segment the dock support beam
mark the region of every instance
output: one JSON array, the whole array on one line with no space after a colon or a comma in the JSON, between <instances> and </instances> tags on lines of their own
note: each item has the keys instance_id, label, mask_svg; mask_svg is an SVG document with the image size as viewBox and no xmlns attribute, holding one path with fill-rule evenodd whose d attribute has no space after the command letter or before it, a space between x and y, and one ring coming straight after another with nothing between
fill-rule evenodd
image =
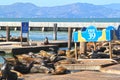
<instances>
[{"instance_id":1,"label":"dock support beam","mask_svg":"<svg viewBox=\"0 0 120 80\"><path fill-rule=\"evenodd\" d=\"M14 31L17 31L17 27L16 28L15 26Z\"/></svg>"},{"instance_id":2,"label":"dock support beam","mask_svg":"<svg viewBox=\"0 0 120 80\"><path fill-rule=\"evenodd\" d=\"M86 52L86 42L80 42L80 54L85 54Z\"/></svg>"},{"instance_id":3,"label":"dock support beam","mask_svg":"<svg viewBox=\"0 0 120 80\"><path fill-rule=\"evenodd\" d=\"M6 27L6 41L9 41L10 39L10 27Z\"/></svg>"},{"instance_id":4,"label":"dock support beam","mask_svg":"<svg viewBox=\"0 0 120 80\"><path fill-rule=\"evenodd\" d=\"M109 49L110 59L112 59L112 49L111 42L109 42Z\"/></svg>"},{"instance_id":5,"label":"dock support beam","mask_svg":"<svg viewBox=\"0 0 120 80\"><path fill-rule=\"evenodd\" d=\"M75 41L75 58L77 61L78 57L77 47L77 43Z\"/></svg>"},{"instance_id":6,"label":"dock support beam","mask_svg":"<svg viewBox=\"0 0 120 80\"><path fill-rule=\"evenodd\" d=\"M31 31L31 28L29 26L29 31Z\"/></svg>"},{"instance_id":7,"label":"dock support beam","mask_svg":"<svg viewBox=\"0 0 120 80\"><path fill-rule=\"evenodd\" d=\"M71 46L72 36L72 30L70 26L68 29L68 50L71 50Z\"/></svg>"},{"instance_id":8,"label":"dock support beam","mask_svg":"<svg viewBox=\"0 0 120 80\"><path fill-rule=\"evenodd\" d=\"M53 30L53 34L54 40L57 40L57 23L55 23L54 26Z\"/></svg>"},{"instance_id":9,"label":"dock support beam","mask_svg":"<svg viewBox=\"0 0 120 80\"><path fill-rule=\"evenodd\" d=\"M46 31L45 30L44 26L43 28L42 26L42 32Z\"/></svg>"}]
</instances>

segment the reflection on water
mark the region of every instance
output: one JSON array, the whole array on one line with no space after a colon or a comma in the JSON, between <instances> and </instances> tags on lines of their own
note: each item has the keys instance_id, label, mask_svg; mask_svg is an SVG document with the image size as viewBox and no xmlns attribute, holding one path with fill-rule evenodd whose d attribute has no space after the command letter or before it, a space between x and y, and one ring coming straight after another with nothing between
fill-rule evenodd
<instances>
[{"instance_id":1,"label":"reflection on water","mask_svg":"<svg viewBox=\"0 0 120 80\"><path fill-rule=\"evenodd\" d=\"M68 47L60 47L59 50L68 50ZM71 47L71 50L75 49L73 48L75 47Z\"/></svg>"},{"instance_id":2,"label":"reflection on water","mask_svg":"<svg viewBox=\"0 0 120 80\"><path fill-rule=\"evenodd\" d=\"M0 55L0 64L3 64L5 61Z\"/></svg>"}]
</instances>

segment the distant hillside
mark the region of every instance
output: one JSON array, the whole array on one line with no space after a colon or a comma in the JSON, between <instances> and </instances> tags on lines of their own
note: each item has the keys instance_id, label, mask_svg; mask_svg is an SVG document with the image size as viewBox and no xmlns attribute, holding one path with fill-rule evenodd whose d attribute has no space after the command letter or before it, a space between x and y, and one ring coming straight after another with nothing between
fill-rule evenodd
<instances>
[{"instance_id":1,"label":"distant hillside","mask_svg":"<svg viewBox=\"0 0 120 80\"><path fill-rule=\"evenodd\" d=\"M120 10L120 4L119 3L115 3L113 4L103 5L104 7L113 9Z\"/></svg>"},{"instance_id":2,"label":"distant hillside","mask_svg":"<svg viewBox=\"0 0 120 80\"><path fill-rule=\"evenodd\" d=\"M61 6L49 7L39 7L33 4L29 3L14 3L16 4L8 5L0 5L0 18L120 18L120 8L116 9L115 6L117 6L118 5L102 5L103 6L99 5L96 5L84 3L77 3L66 5ZM118 4L119 7L120 4ZM112 6L113 6L115 7L113 8Z\"/></svg>"}]
</instances>

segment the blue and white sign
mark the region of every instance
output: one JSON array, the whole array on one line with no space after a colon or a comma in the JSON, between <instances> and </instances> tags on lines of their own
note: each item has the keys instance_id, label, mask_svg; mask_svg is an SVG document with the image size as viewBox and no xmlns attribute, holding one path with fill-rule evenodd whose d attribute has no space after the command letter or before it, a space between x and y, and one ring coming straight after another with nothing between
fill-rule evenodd
<instances>
[{"instance_id":1,"label":"blue and white sign","mask_svg":"<svg viewBox=\"0 0 120 80\"><path fill-rule=\"evenodd\" d=\"M98 29L94 26L90 26L85 29L81 31L78 31L73 33L74 37L74 42L91 42L104 41L110 41L111 39L111 30L104 29L102 30L96 30Z\"/></svg>"},{"instance_id":2,"label":"blue and white sign","mask_svg":"<svg viewBox=\"0 0 120 80\"><path fill-rule=\"evenodd\" d=\"M29 23L27 22L22 22L22 33L28 33L29 29Z\"/></svg>"},{"instance_id":3,"label":"blue and white sign","mask_svg":"<svg viewBox=\"0 0 120 80\"><path fill-rule=\"evenodd\" d=\"M85 30L87 31L82 32L82 37L84 37L86 41L97 41L100 36L101 36L102 32L98 31L97 31L96 27L92 26L90 26Z\"/></svg>"},{"instance_id":4,"label":"blue and white sign","mask_svg":"<svg viewBox=\"0 0 120 80\"><path fill-rule=\"evenodd\" d=\"M117 35L116 30L114 27L115 26L109 26L105 29L108 30L112 31L111 32L111 38L112 40L116 40L117 38L116 33Z\"/></svg>"},{"instance_id":5,"label":"blue and white sign","mask_svg":"<svg viewBox=\"0 0 120 80\"><path fill-rule=\"evenodd\" d=\"M120 39L120 25L116 31L116 35L117 37L119 41Z\"/></svg>"},{"instance_id":6,"label":"blue and white sign","mask_svg":"<svg viewBox=\"0 0 120 80\"><path fill-rule=\"evenodd\" d=\"M82 31L86 31L86 29L88 28L84 27L80 30Z\"/></svg>"},{"instance_id":7,"label":"blue and white sign","mask_svg":"<svg viewBox=\"0 0 120 80\"><path fill-rule=\"evenodd\" d=\"M120 40L120 27L119 25L117 29L113 26L109 26L105 29L108 30L112 31L111 32L111 39L114 40Z\"/></svg>"}]
</instances>

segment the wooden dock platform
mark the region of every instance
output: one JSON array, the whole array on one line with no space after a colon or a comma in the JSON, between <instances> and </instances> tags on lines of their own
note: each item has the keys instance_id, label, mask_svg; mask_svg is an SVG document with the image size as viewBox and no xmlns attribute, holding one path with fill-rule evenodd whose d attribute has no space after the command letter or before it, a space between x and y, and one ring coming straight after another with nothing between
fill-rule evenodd
<instances>
[{"instance_id":1,"label":"wooden dock platform","mask_svg":"<svg viewBox=\"0 0 120 80\"><path fill-rule=\"evenodd\" d=\"M29 74L24 75L24 78L27 80L119 80L120 78L120 66L119 68L120 64L116 64L114 65L108 66L104 68L101 69L103 70L100 69L96 71L96 69L97 69L99 68L92 67L90 66L95 65L93 66L97 65L95 66L100 65L98 66L103 65L108 65L108 64L110 65L112 62L112 65L114 60L110 59L105 59L107 60L101 59L88 59L90 60L84 59L82 59L78 61L84 62L86 63L82 63L80 67L80 64L77 64L78 65L77 68L78 66L77 71L79 67L79 70L81 71L73 72L69 73L71 74L61 75L52 75L39 73ZM75 70L75 66L76 64L71 64L74 65L74 66L70 66L72 67L70 68ZM69 64L65 65L70 69ZM85 66L83 70L82 64L84 67L86 64L86 68ZM91 63L92 65L90 65ZM87 64L88 63L90 64Z\"/></svg>"},{"instance_id":2,"label":"wooden dock platform","mask_svg":"<svg viewBox=\"0 0 120 80\"><path fill-rule=\"evenodd\" d=\"M55 40L57 41L49 41L49 44L47 45L41 44L44 42L36 41L29 42L29 46L27 43L28 42L22 42L22 44L21 46L21 42L0 42L0 51L3 51L7 53L20 54L26 53L33 52L37 53L38 52L41 50L43 50L48 51L53 50L57 51L60 47L67 47L68 43L67 41L61 41ZM74 45L73 41L71 44Z\"/></svg>"},{"instance_id":3,"label":"wooden dock platform","mask_svg":"<svg viewBox=\"0 0 120 80\"><path fill-rule=\"evenodd\" d=\"M62 66L66 67L68 70L77 71L86 70L90 70L99 71L101 68L112 65L117 64L117 62L115 60L111 59L79 59L78 62L78 64L63 64Z\"/></svg>"},{"instance_id":4,"label":"wooden dock platform","mask_svg":"<svg viewBox=\"0 0 120 80\"><path fill-rule=\"evenodd\" d=\"M48 51L52 48L56 50L58 50L58 46L56 45L48 45L34 46L22 46L8 45L3 45L5 46L0 46L0 51L5 51L3 52L7 53L20 54L32 52L36 53L40 51L41 50L43 50Z\"/></svg>"}]
</instances>

